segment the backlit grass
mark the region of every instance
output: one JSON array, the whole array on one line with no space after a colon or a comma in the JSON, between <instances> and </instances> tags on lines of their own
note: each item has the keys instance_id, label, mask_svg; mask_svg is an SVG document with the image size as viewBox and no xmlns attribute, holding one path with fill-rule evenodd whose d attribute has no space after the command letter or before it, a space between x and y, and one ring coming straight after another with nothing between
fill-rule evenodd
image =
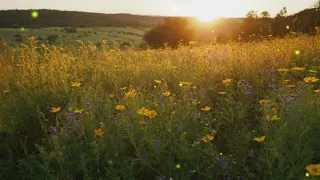
<instances>
[{"instance_id":1,"label":"backlit grass","mask_svg":"<svg viewBox=\"0 0 320 180\"><path fill-rule=\"evenodd\" d=\"M105 41L99 49L92 43L82 44L76 49L44 45L37 47L34 39L30 38L27 44L12 48L5 46L0 58L0 176L9 179L178 179L311 179L320 174L320 118L320 83L319 79L320 61L320 37L301 36L242 44L234 43L223 45L193 45L172 49L137 51L133 48L125 51L110 49Z\"/></svg>"}]
</instances>

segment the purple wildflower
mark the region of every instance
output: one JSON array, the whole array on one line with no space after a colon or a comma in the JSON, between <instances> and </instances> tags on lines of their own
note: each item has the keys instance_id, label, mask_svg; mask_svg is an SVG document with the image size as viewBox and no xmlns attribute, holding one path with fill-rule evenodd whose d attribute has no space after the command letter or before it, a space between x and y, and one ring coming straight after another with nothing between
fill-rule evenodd
<instances>
[{"instance_id":1,"label":"purple wildflower","mask_svg":"<svg viewBox=\"0 0 320 180\"><path fill-rule=\"evenodd\" d=\"M57 132L55 127L51 127L51 131L50 131L52 135L57 136L58 136L59 133Z\"/></svg>"},{"instance_id":2,"label":"purple wildflower","mask_svg":"<svg viewBox=\"0 0 320 180\"><path fill-rule=\"evenodd\" d=\"M156 140L154 145L156 148L160 148L161 144L159 140Z\"/></svg>"},{"instance_id":3,"label":"purple wildflower","mask_svg":"<svg viewBox=\"0 0 320 180\"><path fill-rule=\"evenodd\" d=\"M302 120L302 116L298 115L294 117L296 118L295 119L298 121Z\"/></svg>"},{"instance_id":4,"label":"purple wildflower","mask_svg":"<svg viewBox=\"0 0 320 180\"><path fill-rule=\"evenodd\" d=\"M249 151L249 155L252 159L254 156L254 150L252 148L250 152Z\"/></svg>"},{"instance_id":5,"label":"purple wildflower","mask_svg":"<svg viewBox=\"0 0 320 180\"><path fill-rule=\"evenodd\" d=\"M197 115L196 113L196 118L199 119L200 119L201 115L199 112Z\"/></svg>"},{"instance_id":6,"label":"purple wildflower","mask_svg":"<svg viewBox=\"0 0 320 180\"><path fill-rule=\"evenodd\" d=\"M134 131L134 127L133 124L130 124L130 130L133 131Z\"/></svg>"}]
</instances>

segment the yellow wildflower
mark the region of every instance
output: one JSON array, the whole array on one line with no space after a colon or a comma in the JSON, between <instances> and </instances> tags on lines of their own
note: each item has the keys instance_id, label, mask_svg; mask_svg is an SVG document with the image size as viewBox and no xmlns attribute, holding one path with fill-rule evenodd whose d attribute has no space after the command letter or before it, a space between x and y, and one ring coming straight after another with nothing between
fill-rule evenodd
<instances>
[{"instance_id":1,"label":"yellow wildflower","mask_svg":"<svg viewBox=\"0 0 320 180\"><path fill-rule=\"evenodd\" d=\"M227 93L225 92L218 92L219 95L225 95Z\"/></svg>"},{"instance_id":2,"label":"yellow wildflower","mask_svg":"<svg viewBox=\"0 0 320 180\"><path fill-rule=\"evenodd\" d=\"M276 115L275 115L270 118L270 117L268 114L265 119L268 121L271 121L269 120L273 121L280 120L280 118Z\"/></svg>"},{"instance_id":3,"label":"yellow wildflower","mask_svg":"<svg viewBox=\"0 0 320 180\"><path fill-rule=\"evenodd\" d=\"M200 141L207 142L212 141L214 138L215 137L209 134L208 134L200 139L202 140Z\"/></svg>"},{"instance_id":4,"label":"yellow wildflower","mask_svg":"<svg viewBox=\"0 0 320 180\"><path fill-rule=\"evenodd\" d=\"M189 86L193 83L189 82L180 82L179 85L179 86L183 87L181 86L185 85Z\"/></svg>"},{"instance_id":5,"label":"yellow wildflower","mask_svg":"<svg viewBox=\"0 0 320 180\"><path fill-rule=\"evenodd\" d=\"M269 103L269 100L263 99L258 102L261 104L265 104Z\"/></svg>"},{"instance_id":6,"label":"yellow wildflower","mask_svg":"<svg viewBox=\"0 0 320 180\"><path fill-rule=\"evenodd\" d=\"M71 86L74 87L80 87L81 85L81 83L77 82L71 82Z\"/></svg>"},{"instance_id":7,"label":"yellow wildflower","mask_svg":"<svg viewBox=\"0 0 320 180\"><path fill-rule=\"evenodd\" d=\"M320 88L319 88L315 90L314 91L314 92L319 93L320 93Z\"/></svg>"},{"instance_id":8,"label":"yellow wildflower","mask_svg":"<svg viewBox=\"0 0 320 180\"><path fill-rule=\"evenodd\" d=\"M52 107L51 110L51 112L56 113L60 111L61 109L61 107L57 107L56 109L56 107Z\"/></svg>"},{"instance_id":9,"label":"yellow wildflower","mask_svg":"<svg viewBox=\"0 0 320 180\"><path fill-rule=\"evenodd\" d=\"M150 118L155 118L153 117L157 116L157 112L154 110L150 110L152 111L147 111L146 117L147 116Z\"/></svg>"},{"instance_id":10,"label":"yellow wildflower","mask_svg":"<svg viewBox=\"0 0 320 180\"><path fill-rule=\"evenodd\" d=\"M291 81L289 80L284 80L284 83L286 84Z\"/></svg>"},{"instance_id":11,"label":"yellow wildflower","mask_svg":"<svg viewBox=\"0 0 320 180\"><path fill-rule=\"evenodd\" d=\"M271 119L272 121L279 120L281 119L276 115L274 115Z\"/></svg>"},{"instance_id":12,"label":"yellow wildflower","mask_svg":"<svg viewBox=\"0 0 320 180\"><path fill-rule=\"evenodd\" d=\"M297 86L295 85L287 85L288 88L295 88Z\"/></svg>"},{"instance_id":13,"label":"yellow wildflower","mask_svg":"<svg viewBox=\"0 0 320 180\"><path fill-rule=\"evenodd\" d=\"M172 129L167 129L168 132L172 132Z\"/></svg>"},{"instance_id":14,"label":"yellow wildflower","mask_svg":"<svg viewBox=\"0 0 320 180\"><path fill-rule=\"evenodd\" d=\"M307 166L306 165L306 170L313 176L320 176L320 164L311 164Z\"/></svg>"},{"instance_id":15,"label":"yellow wildflower","mask_svg":"<svg viewBox=\"0 0 320 180\"><path fill-rule=\"evenodd\" d=\"M101 128L98 128L100 129L94 130L94 135L96 136L100 136L101 137L104 133Z\"/></svg>"},{"instance_id":16,"label":"yellow wildflower","mask_svg":"<svg viewBox=\"0 0 320 180\"><path fill-rule=\"evenodd\" d=\"M174 112L173 110L171 113L172 116L176 114L175 110Z\"/></svg>"},{"instance_id":17,"label":"yellow wildflower","mask_svg":"<svg viewBox=\"0 0 320 180\"><path fill-rule=\"evenodd\" d=\"M183 135L187 135L187 132L183 132Z\"/></svg>"},{"instance_id":18,"label":"yellow wildflower","mask_svg":"<svg viewBox=\"0 0 320 180\"><path fill-rule=\"evenodd\" d=\"M153 117L157 116L157 112L154 110L149 110L143 107L137 111L138 114L142 116L146 116L150 118L155 118Z\"/></svg>"},{"instance_id":19,"label":"yellow wildflower","mask_svg":"<svg viewBox=\"0 0 320 180\"><path fill-rule=\"evenodd\" d=\"M144 121L140 121L139 124L142 125L146 125L146 122Z\"/></svg>"},{"instance_id":20,"label":"yellow wildflower","mask_svg":"<svg viewBox=\"0 0 320 180\"><path fill-rule=\"evenodd\" d=\"M317 71L315 70L309 70L309 72L313 73L317 73Z\"/></svg>"},{"instance_id":21,"label":"yellow wildflower","mask_svg":"<svg viewBox=\"0 0 320 180\"><path fill-rule=\"evenodd\" d=\"M110 94L109 97L112 98L115 96L114 94Z\"/></svg>"},{"instance_id":22,"label":"yellow wildflower","mask_svg":"<svg viewBox=\"0 0 320 180\"><path fill-rule=\"evenodd\" d=\"M200 101L196 100L198 99L193 99L195 100L192 100L192 104L196 105L201 103L200 102Z\"/></svg>"},{"instance_id":23,"label":"yellow wildflower","mask_svg":"<svg viewBox=\"0 0 320 180\"><path fill-rule=\"evenodd\" d=\"M111 165L112 165L113 161L112 160L108 160L108 164Z\"/></svg>"},{"instance_id":24,"label":"yellow wildflower","mask_svg":"<svg viewBox=\"0 0 320 180\"><path fill-rule=\"evenodd\" d=\"M116 110L123 111L126 109L124 105L117 105L115 108Z\"/></svg>"},{"instance_id":25,"label":"yellow wildflower","mask_svg":"<svg viewBox=\"0 0 320 180\"><path fill-rule=\"evenodd\" d=\"M267 114L265 119L269 121L270 120L270 116L268 115Z\"/></svg>"},{"instance_id":26,"label":"yellow wildflower","mask_svg":"<svg viewBox=\"0 0 320 180\"><path fill-rule=\"evenodd\" d=\"M160 84L161 82L161 80L154 80L155 83Z\"/></svg>"},{"instance_id":27,"label":"yellow wildflower","mask_svg":"<svg viewBox=\"0 0 320 180\"><path fill-rule=\"evenodd\" d=\"M284 68L279 68L281 69L276 69L280 72L287 72L291 70Z\"/></svg>"},{"instance_id":28,"label":"yellow wildflower","mask_svg":"<svg viewBox=\"0 0 320 180\"><path fill-rule=\"evenodd\" d=\"M4 94L9 93L9 90L4 90L3 92Z\"/></svg>"},{"instance_id":29,"label":"yellow wildflower","mask_svg":"<svg viewBox=\"0 0 320 180\"><path fill-rule=\"evenodd\" d=\"M305 76L304 81L308 83L313 83L318 81L320 80L314 77L306 77Z\"/></svg>"},{"instance_id":30,"label":"yellow wildflower","mask_svg":"<svg viewBox=\"0 0 320 180\"><path fill-rule=\"evenodd\" d=\"M259 138L254 138L253 140L258 142L262 142L265 141L266 137L264 136L263 136Z\"/></svg>"},{"instance_id":31,"label":"yellow wildflower","mask_svg":"<svg viewBox=\"0 0 320 180\"><path fill-rule=\"evenodd\" d=\"M167 97L170 96L171 92L170 94L170 91L165 91L164 90L163 95Z\"/></svg>"},{"instance_id":32,"label":"yellow wildflower","mask_svg":"<svg viewBox=\"0 0 320 180\"><path fill-rule=\"evenodd\" d=\"M128 87L124 87L120 88L120 90L126 90L127 88Z\"/></svg>"},{"instance_id":33,"label":"yellow wildflower","mask_svg":"<svg viewBox=\"0 0 320 180\"><path fill-rule=\"evenodd\" d=\"M295 68L291 68L291 70L296 71L301 71L305 70L305 68L299 67L293 67Z\"/></svg>"},{"instance_id":34,"label":"yellow wildflower","mask_svg":"<svg viewBox=\"0 0 320 180\"><path fill-rule=\"evenodd\" d=\"M232 81L232 79L226 79L221 82L226 86L228 86Z\"/></svg>"},{"instance_id":35,"label":"yellow wildflower","mask_svg":"<svg viewBox=\"0 0 320 180\"><path fill-rule=\"evenodd\" d=\"M210 106L206 106L206 107L200 109L203 111L210 111L211 109L211 107Z\"/></svg>"},{"instance_id":36,"label":"yellow wildflower","mask_svg":"<svg viewBox=\"0 0 320 180\"><path fill-rule=\"evenodd\" d=\"M145 115L148 110L149 109L147 109L143 107L137 111L138 114L143 116L144 115Z\"/></svg>"},{"instance_id":37,"label":"yellow wildflower","mask_svg":"<svg viewBox=\"0 0 320 180\"><path fill-rule=\"evenodd\" d=\"M83 109L79 109L81 110L77 109L73 111L74 113L79 114L83 112L85 110Z\"/></svg>"},{"instance_id":38,"label":"yellow wildflower","mask_svg":"<svg viewBox=\"0 0 320 180\"><path fill-rule=\"evenodd\" d=\"M274 107L270 109L272 110L270 111L276 112L278 110Z\"/></svg>"},{"instance_id":39,"label":"yellow wildflower","mask_svg":"<svg viewBox=\"0 0 320 180\"><path fill-rule=\"evenodd\" d=\"M125 94L126 97L129 98L127 97L131 98L135 97L137 94L135 90L133 89L132 89L126 93Z\"/></svg>"}]
</instances>

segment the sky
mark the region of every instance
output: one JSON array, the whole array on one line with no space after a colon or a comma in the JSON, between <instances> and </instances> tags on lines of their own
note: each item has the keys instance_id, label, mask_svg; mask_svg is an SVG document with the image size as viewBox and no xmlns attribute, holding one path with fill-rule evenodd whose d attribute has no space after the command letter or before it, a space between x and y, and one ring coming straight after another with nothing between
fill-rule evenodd
<instances>
[{"instance_id":1,"label":"sky","mask_svg":"<svg viewBox=\"0 0 320 180\"><path fill-rule=\"evenodd\" d=\"M15 9L50 9L93 12L106 13L126 13L148 15L182 16L194 16L203 19L221 17L244 17L249 10L256 10L260 13L265 10L270 12L271 16L275 16L283 7L287 7L288 14L292 14L300 11L306 8L310 8L316 0L0 0L0 10Z\"/></svg>"}]
</instances>

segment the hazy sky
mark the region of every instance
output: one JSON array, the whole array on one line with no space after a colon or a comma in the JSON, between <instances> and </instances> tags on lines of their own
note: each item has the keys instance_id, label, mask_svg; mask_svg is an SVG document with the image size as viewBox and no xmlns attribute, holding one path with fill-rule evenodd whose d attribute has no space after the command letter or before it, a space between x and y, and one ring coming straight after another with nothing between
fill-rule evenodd
<instances>
[{"instance_id":1,"label":"hazy sky","mask_svg":"<svg viewBox=\"0 0 320 180\"><path fill-rule=\"evenodd\" d=\"M42 9L44 8L48 9L71 10L95 12L108 13L125 13L157 15L171 15L194 16L205 18L206 17L215 17L219 16L224 17L244 17L249 10L257 10L260 12L267 9L271 14L273 16L282 9L282 7L286 6L289 14L295 13L311 6L317 0L0 0L0 9Z\"/></svg>"}]
</instances>

